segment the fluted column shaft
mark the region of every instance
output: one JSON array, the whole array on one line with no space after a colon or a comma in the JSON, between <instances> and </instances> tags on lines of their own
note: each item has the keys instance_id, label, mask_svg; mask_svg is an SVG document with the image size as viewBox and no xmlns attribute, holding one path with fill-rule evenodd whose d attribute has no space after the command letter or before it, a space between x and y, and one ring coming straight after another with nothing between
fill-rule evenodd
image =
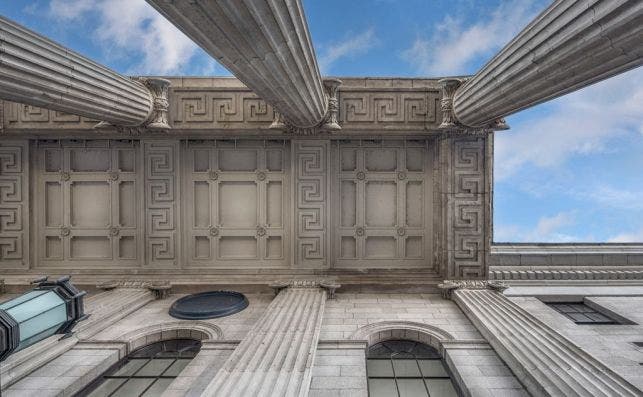
<instances>
[{"instance_id":1,"label":"fluted column shaft","mask_svg":"<svg viewBox=\"0 0 643 397\"><path fill-rule=\"evenodd\" d=\"M238 78L263 99L277 109L287 122L302 128L319 125L325 119L328 107L322 82L303 9L300 0L265 0L259 1L221 0L217 1L159 0L146 0L218 61L224 65Z\"/></svg>"},{"instance_id":2,"label":"fluted column shaft","mask_svg":"<svg viewBox=\"0 0 643 397\"><path fill-rule=\"evenodd\" d=\"M306 396L310 385L311 371L320 331L327 292L318 287L295 287L285 288L279 293L206 388L202 396Z\"/></svg>"},{"instance_id":3,"label":"fluted column shaft","mask_svg":"<svg viewBox=\"0 0 643 397\"><path fill-rule=\"evenodd\" d=\"M475 75L458 88L453 99L454 114L460 123L470 127L483 127L497 119L584 87L643 64L643 2L636 0L556 0L521 32Z\"/></svg>"},{"instance_id":4,"label":"fluted column shaft","mask_svg":"<svg viewBox=\"0 0 643 397\"><path fill-rule=\"evenodd\" d=\"M464 289L452 291L452 298L488 341L500 357L504 360L533 396L641 396L640 391L617 374L582 350L573 343L508 299L502 293L486 289Z\"/></svg>"},{"instance_id":5,"label":"fluted column shaft","mask_svg":"<svg viewBox=\"0 0 643 397\"><path fill-rule=\"evenodd\" d=\"M140 82L121 75L74 52L30 30L0 16L0 99L8 100L103 121L119 126L138 126L145 125L155 128L169 128L164 117L167 109L167 81L162 79L146 79ZM159 119L158 112L164 113Z\"/></svg>"}]
</instances>

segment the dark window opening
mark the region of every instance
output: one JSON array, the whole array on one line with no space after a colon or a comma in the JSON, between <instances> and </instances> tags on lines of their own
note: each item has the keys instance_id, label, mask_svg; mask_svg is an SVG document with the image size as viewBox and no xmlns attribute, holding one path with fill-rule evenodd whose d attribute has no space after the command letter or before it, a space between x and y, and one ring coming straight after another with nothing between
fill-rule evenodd
<instances>
[{"instance_id":1,"label":"dark window opening","mask_svg":"<svg viewBox=\"0 0 643 397\"><path fill-rule=\"evenodd\" d=\"M367 358L367 369L369 396L374 397L408 396L419 397L457 397L459 394L453 384L450 375L437 350L427 345L413 341L401 340L390 340L373 345L369 348Z\"/></svg>"},{"instance_id":2,"label":"dark window opening","mask_svg":"<svg viewBox=\"0 0 643 397\"><path fill-rule=\"evenodd\" d=\"M555 302L545 303L577 324L619 324L619 322L608 316L603 314L581 302Z\"/></svg>"},{"instance_id":3,"label":"dark window opening","mask_svg":"<svg viewBox=\"0 0 643 397\"><path fill-rule=\"evenodd\" d=\"M154 343L136 350L111 368L75 396L104 397L148 397L161 395L185 367L189 364L199 351L201 347L201 341L189 339L175 339Z\"/></svg>"}]
</instances>

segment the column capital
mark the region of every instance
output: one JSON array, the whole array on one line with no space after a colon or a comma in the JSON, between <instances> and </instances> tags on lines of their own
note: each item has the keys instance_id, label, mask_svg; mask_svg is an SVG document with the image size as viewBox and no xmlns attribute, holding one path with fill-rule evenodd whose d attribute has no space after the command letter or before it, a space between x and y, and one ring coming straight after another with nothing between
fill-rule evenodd
<instances>
[{"instance_id":1,"label":"column capital","mask_svg":"<svg viewBox=\"0 0 643 397\"><path fill-rule=\"evenodd\" d=\"M509 286L500 281L480 280L445 280L437 286L441 291L442 297L446 299L451 299L453 291L460 289L475 290L489 290L496 291L501 293L509 287Z\"/></svg>"},{"instance_id":2,"label":"column capital","mask_svg":"<svg viewBox=\"0 0 643 397\"><path fill-rule=\"evenodd\" d=\"M289 288L292 289L320 288L326 290L328 294L328 299L334 299L335 293L337 289L341 288L341 284L332 281L326 280L279 280L269 284L268 286L273 289L277 296L281 291Z\"/></svg>"},{"instance_id":3,"label":"column capital","mask_svg":"<svg viewBox=\"0 0 643 397\"><path fill-rule=\"evenodd\" d=\"M129 289L146 289L152 291L156 299L162 299L171 293L172 284L168 280L156 281L132 280L113 280L100 283L96 285L96 288L106 291L114 290L118 288Z\"/></svg>"}]
</instances>

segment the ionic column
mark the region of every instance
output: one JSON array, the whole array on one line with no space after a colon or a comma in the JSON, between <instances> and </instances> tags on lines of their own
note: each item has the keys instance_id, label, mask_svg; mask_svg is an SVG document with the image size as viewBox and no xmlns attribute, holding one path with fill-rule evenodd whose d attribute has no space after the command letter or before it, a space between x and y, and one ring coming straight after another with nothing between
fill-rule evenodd
<instances>
[{"instance_id":1,"label":"ionic column","mask_svg":"<svg viewBox=\"0 0 643 397\"><path fill-rule=\"evenodd\" d=\"M202 395L207 396L306 396L310 385L311 371L317 346L327 292L316 283L308 282L295 282L278 286L281 290L209 384Z\"/></svg>"},{"instance_id":2,"label":"ionic column","mask_svg":"<svg viewBox=\"0 0 643 397\"><path fill-rule=\"evenodd\" d=\"M0 99L8 100L85 117L110 123L116 126L138 127L140 126L155 129L168 129L167 112L168 106L167 97L169 81L156 78L147 78L136 81L121 75L74 52L36 33L0 16Z\"/></svg>"},{"instance_id":3,"label":"ionic column","mask_svg":"<svg viewBox=\"0 0 643 397\"><path fill-rule=\"evenodd\" d=\"M237 0L203 1L146 0L155 8L199 45L264 100L276 108L287 123L304 130L326 124L328 103L311 40L302 5L300 0L241 1Z\"/></svg>"},{"instance_id":4,"label":"ionic column","mask_svg":"<svg viewBox=\"0 0 643 397\"><path fill-rule=\"evenodd\" d=\"M462 125L470 127L485 127L497 119L595 83L643 64L643 2L633 0L556 0L538 16L473 77L462 84L457 90L453 98L453 109L455 117Z\"/></svg>"},{"instance_id":5,"label":"ionic column","mask_svg":"<svg viewBox=\"0 0 643 397\"><path fill-rule=\"evenodd\" d=\"M445 296L454 300L466 315L533 396L641 396L640 391L607 367L582 350L573 343L502 295L503 285L481 281L454 281L441 284Z\"/></svg>"}]
</instances>

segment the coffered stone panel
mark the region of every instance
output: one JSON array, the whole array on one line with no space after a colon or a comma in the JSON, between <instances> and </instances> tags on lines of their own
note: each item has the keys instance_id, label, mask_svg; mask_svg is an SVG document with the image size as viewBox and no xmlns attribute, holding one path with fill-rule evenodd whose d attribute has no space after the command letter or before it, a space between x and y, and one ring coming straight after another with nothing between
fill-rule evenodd
<instances>
[{"instance_id":1,"label":"coffered stone panel","mask_svg":"<svg viewBox=\"0 0 643 397\"><path fill-rule=\"evenodd\" d=\"M29 257L29 156L28 141L0 141L0 268L27 268L30 262Z\"/></svg>"},{"instance_id":2,"label":"coffered stone panel","mask_svg":"<svg viewBox=\"0 0 643 397\"><path fill-rule=\"evenodd\" d=\"M394 268L415 267L432 268L432 211L433 195L432 175L434 145L423 139L419 140L356 140L334 141L333 146L333 200L339 204L333 210L334 224L333 246L335 266L341 268Z\"/></svg>"},{"instance_id":3,"label":"coffered stone panel","mask_svg":"<svg viewBox=\"0 0 643 397\"><path fill-rule=\"evenodd\" d=\"M186 262L192 266L236 268L240 266L249 267L273 267L289 265L289 194L288 179L290 142L282 140L219 140L197 141L187 141L184 150L186 181L185 193L187 228L189 235L185 240L186 252Z\"/></svg>"},{"instance_id":4,"label":"coffered stone panel","mask_svg":"<svg viewBox=\"0 0 643 397\"><path fill-rule=\"evenodd\" d=\"M140 264L142 259L142 235L140 226L141 200L139 169L139 142L131 140L50 140L35 142L36 189L37 249L38 266L52 266L69 265L82 267L101 265L130 266Z\"/></svg>"}]
</instances>

